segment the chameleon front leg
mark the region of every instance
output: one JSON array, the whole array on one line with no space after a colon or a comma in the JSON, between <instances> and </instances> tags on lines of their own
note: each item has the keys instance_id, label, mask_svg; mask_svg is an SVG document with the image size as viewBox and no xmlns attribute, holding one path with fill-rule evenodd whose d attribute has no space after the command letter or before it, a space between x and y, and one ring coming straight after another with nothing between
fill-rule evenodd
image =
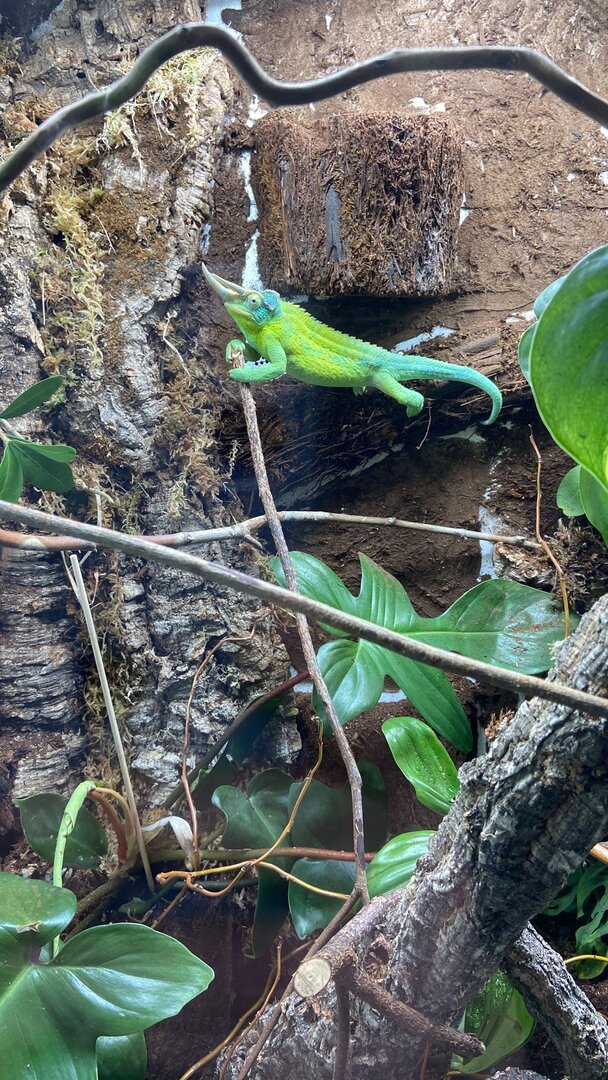
<instances>
[{"instance_id":1,"label":"chameleon front leg","mask_svg":"<svg viewBox=\"0 0 608 1080\"><path fill-rule=\"evenodd\" d=\"M267 349L268 359L262 357L257 351L245 343L244 351L246 357L251 356L256 358L249 358L243 367L230 370L229 376L237 381L246 382L257 382L268 381L279 378L286 373L287 359L284 349L277 343L271 343ZM231 358L228 351L235 347L243 349L243 343L237 340L232 340L229 345L227 351L227 358Z\"/></svg>"},{"instance_id":2,"label":"chameleon front leg","mask_svg":"<svg viewBox=\"0 0 608 1080\"><path fill-rule=\"evenodd\" d=\"M424 404L424 397L419 393L403 385L387 371L374 373L369 379L369 385L373 386L400 403L406 406L408 418L417 415L421 410Z\"/></svg>"}]
</instances>

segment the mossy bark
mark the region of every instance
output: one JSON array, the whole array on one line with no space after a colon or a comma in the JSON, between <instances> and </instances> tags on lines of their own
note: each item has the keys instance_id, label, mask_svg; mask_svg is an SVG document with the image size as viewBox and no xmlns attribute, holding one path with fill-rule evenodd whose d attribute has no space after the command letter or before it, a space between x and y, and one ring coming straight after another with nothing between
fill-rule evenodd
<instances>
[{"instance_id":1,"label":"mossy bark","mask_svg":"<svg viewBox=\"0 0 608 1080\"><path fill-rule=\"evenodd\" d=\"M202 229L212 213L215 158L232 88L226 65L214 50L199 50L176 58L155 75L135 103L65 136L14 185L0 205L0 354L2 399L6 401L48 372L66 375L65 403L15 422L21 431L77 447L74 470L82 489L67 497L63 509L74 515L144 534L227 524L242 512L230 486L229 469L217 451L216 433L221 420L222 383L197 362L207 339L189 319L184 282L185 271L197 258ZM189 582L175 574L99 554L83 565L118 714L124 729L144 810L176 783L181 762L185 707L194 674L206 647L226 637L192 702L191 753L200 756L251 697L283 679L287 665L271 624L252 602ZM97 682L78 611L59 554L33 556L4 550L0 568L2 595L0 631L3 750L9 792L23 796L42 789L70 790L84 774L117 777ZM138 51L173 24L203 17L197 0L169 0L161 5L135 0L81 4L66 0L37 33L24 42L18 61L9 56L0 95L3 154L54 109L123 74ZM235 543L205 553L255 574L258 560L251 547ZM43 497L40 504L62 510L60 500Z\"/></svg>"}]
</instances>

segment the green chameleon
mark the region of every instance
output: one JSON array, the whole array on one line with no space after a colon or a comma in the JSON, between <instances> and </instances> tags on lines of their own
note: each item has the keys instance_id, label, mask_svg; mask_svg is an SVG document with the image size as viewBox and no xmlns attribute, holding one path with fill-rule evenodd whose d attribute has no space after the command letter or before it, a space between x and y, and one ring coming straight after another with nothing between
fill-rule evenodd
<instances>
[{"instance_id":1,"label":"green chameleon","mask_svg":"<svg viewBox=\"0 0 608 1080\"><path fill-rule=\"evenodd\" d=\"M500 390L486 377L474 369L415 355L400 355L350 336L326 326L298 306L281 299L273 290L255 291L232 283L212 273L203 265L205 277L245 336L245 365L228 372L232 378L244 382L260 382L278 378L285 374L311 385L352 388L355 394L362 394L367 387L374 387L405 406L409 417L421 412L425 400L420 393L400 384L405 380L430 379L448 379L466 383L482 390L490 396L492 403L491 415L484 423L491 424L500 412L502 401ZM234 338L227 347L226 355L230 360L234 347L243 348L242 343Z\"/></svg>"}]
</instances>

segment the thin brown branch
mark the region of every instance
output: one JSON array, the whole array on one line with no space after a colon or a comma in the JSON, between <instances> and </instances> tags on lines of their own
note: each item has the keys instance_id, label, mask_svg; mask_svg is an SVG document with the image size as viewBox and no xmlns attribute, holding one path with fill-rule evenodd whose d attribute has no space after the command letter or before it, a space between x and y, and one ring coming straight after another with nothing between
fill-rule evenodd
<instances>
[{"instance_id":1,"label":"thin brown branch","mask_svg":"<svg viewBox=\"0 0 608 1080\"><path fill-rule=\"evenodd\" d=\"M63 518L34 509L0 500L0 519L11 520L53 532L58 531L88 540L93 539L98 546L121 551L134 557L174 567L199 578L256 598L293 612L301 612L313 620L388 649L398 654L436 667L441 670L474 678L482 682L512 690L527 697L534 696L578 709L599 716L608 716L608 698L583 692L559 683L517 673L417 641L412 638L345 613L304 596L222 565L182 551L177 551L112 530Z\"/></svg>"},{"instance_id":2,"label":"thin brown branch","mask_svg":"<svg viewBox=\"0 0 608 1080\"><path fill-rule=\"evenodd\" d=\"M569 637L571 630L570 613L564 571L541 532L540 521L540 514L542 495L541 483L542 465L542 457L532 431L530 437L530 442L533 448L537 462L536 487L535 522L535 533L539 544L555 569L560 585L564 613L565 631L565 637Z\"/></svg>"},{"instance_id":3,"label":"thin brown branch","mask_svg":"<svg viewBox=\"0 0 608 1080\"><path fill-rule=\"evenodd\" d=\"M343 526L364 525L375 527L386 527L452 536L464 539L480 540L512 546L517 546L536 551L540 550L542 545L522 535L505 535L437 524L412 521L391 517L385 518L366 515L343 514L326 511L298 510L277 511L278 520L283 523L302 522L314 524L336 523ZM233 525L203 530L192 530L169 534L146 535L141 533L139 538L173 548L178 548L240 539L251 540L250 534L268 525L266 515L260 515ZM44 537L7 530L0 530L0 545L37 553L42 551L96 550L97 545L87 540L76 540L70 536Z\"/></svg>"},{"instance_id":4,"label":"thin brown branch","mask_svg":"<svg viewBox=\"0 0 608 1080\"><path fill-rule=\"evenodd\" d=\"M356 886L364 903L369 900L369 895L365 867L365 848L361 777L348 740L335 710L332 699L318 664L314 645L306 616L298 612L295 621L307 668L318 696L322 704L345 767L351 792L354 849L356 857ZM299 593L296 573L279 519L269 483L258 424L254 397L249 387L242 382L240 389L242 403L250 446L254 471L260 496L289 591L295 594ZM244 367L244 348L233 348L231 358L237 367Z\"/></svg>"},{"instance_id":5,"label":"thin brown branch","mask_svg":"<svg viewBox=\"0 0 608 1080\"><path fill-rule=\"evenodd\" d=\"M297 83L282 82L267 75L246 47L231 31L218 27L197 22L177 26L144 49L127 73L110 85L54 112L7 156L0 167L0 191L4 190L63 133L86 121L116 109L138 93L157 69L173 57L192 48L213 47L219 50L253 92L273 106L298 105L324 100L368 82L404 72L481 70L526 73L573 107L603 125L608 125L608 101L586 87L540 52L522 46L470 46L454 48L395 49L315 80Z\"/></svg>"},{"instance_id":6,"label":"thin brown branch","mask_svg":"<svg viewBox=\"0 0 608 1080\"><path fill-rule=\"evenodd\" d=\"M356 967L354 962L342 969L339 978L340 985L350 991L382 1014L403 1027L414 1036L444 1047L466 1058L477 1056L484 1052L485 1046L476 1036L458 1031L447 1025L429 1019L387 991L362 970Z\"/></svg>"}]
</instances>

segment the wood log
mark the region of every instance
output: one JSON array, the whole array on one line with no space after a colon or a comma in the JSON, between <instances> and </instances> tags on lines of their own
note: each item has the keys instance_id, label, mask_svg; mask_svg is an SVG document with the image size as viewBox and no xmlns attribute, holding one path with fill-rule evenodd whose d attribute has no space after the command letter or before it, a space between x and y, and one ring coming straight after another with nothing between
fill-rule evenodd
<instances>
[{"instance_id":1,"label":"wood log","mask_svg":"<svg viewBox=\"0 0 608 1080\"><path fill-rule=\"evenodd\" d=\"M260 211L259 261L263 283L284 293L296 291L318 295L357 294L392 296L444 295L451 289L464 184L462 136L452 123L441 117L342 113L302 123L287 115L271 114L255 124L255 153L252 159L252 183Z\"/></svg>"}]
</instances>

